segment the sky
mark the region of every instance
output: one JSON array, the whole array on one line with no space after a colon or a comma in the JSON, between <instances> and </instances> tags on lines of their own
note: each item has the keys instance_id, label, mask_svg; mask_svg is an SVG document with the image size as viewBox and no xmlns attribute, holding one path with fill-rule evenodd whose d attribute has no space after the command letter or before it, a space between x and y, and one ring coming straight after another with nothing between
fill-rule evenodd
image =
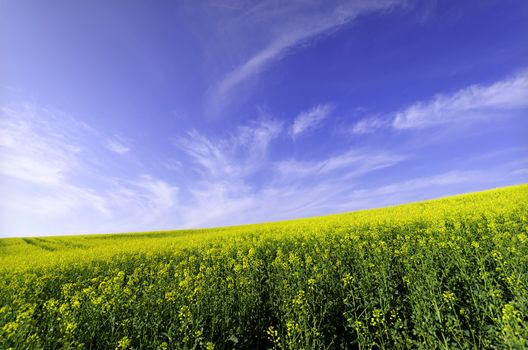
<instances>
[{"instance_id":1,"label":"sky","mask_svg":"<svg viewBox=\"0 0 528 350\"><path fill-rule=\"evenodd\" d=\"M160 230L255 223L352 211L422 200L528 182L528 2L521 0L428 1L370 0L332 1L299 0L129 1L4 0L0 2L0 237Z\"/></svg>"}]
</instances>

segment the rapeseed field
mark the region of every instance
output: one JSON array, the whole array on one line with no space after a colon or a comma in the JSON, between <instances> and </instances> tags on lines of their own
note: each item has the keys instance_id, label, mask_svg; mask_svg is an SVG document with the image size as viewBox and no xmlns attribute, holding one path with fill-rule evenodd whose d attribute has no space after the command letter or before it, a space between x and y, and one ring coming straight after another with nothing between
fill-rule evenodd
<instances>
[{"instance_id":1,"label":"rapeseed field","mask_svg":"<svg viewBox=\"0 0 528 350\"><path fill-rule=\"evenodd\" d=\"M528 184L387 208L299 220L213 229L124 234L0 239L0 349L7 349L409 349L528 349Z\"/></svg>"}]
</instances>

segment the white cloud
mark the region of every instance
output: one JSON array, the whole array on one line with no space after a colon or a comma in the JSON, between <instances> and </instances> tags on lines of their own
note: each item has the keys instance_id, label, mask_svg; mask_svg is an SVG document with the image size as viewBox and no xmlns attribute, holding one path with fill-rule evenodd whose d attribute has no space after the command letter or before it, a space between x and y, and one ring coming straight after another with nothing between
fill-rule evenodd
<instances>
[{"instance_id":1,"label":"white cloud","mask_svg":"<svg viewBox=\"0 0 528 350\"><path fill-rule=\"evenodd\" d=\"M352 128L352 134L366 134L371 133L378 130L382 128L390 127L390 122L381 118L382 117L370 117L359 120Z\"/></svg>"},{"instance_id":2,"label":"white cloud","mask_svg":"<svg viewBox=\"0 0 528 350\"><path fill-rule=\"evenodd\" d=\"M183 169L183 163L180 161L176 159L170 158L171 159L166 159L158 161L159 165L168 170L179 172L180 171Z\"/></svg>"},{"instance_id":3,"label":"white cloud","mask_svg":"<svg viewBox=\"0 0 528 350\"><path fill-rule=\"evenodd\" d=\"M175 141L175 145L184 150L198 171L207 177L220 178L232 178L245 176L254 172L265 164L269 146L271 141L280 135L283 127L281 122L271 119L262 119L250 125L238 127L235 132L229 135L225 138L210 139L195 130L188 132L186 136Z\"/></svg>"},{"instance_id":4,"label":"white cloud","mask_svg":"<svg viewBox=\"0 0 528 350\"><path fill-rule=\"evenodd\" d=\"M362 186L356 183L352 184L342 184L341 192L337 192L319 203L312 209L314 214L347 212L358 210L381 207L431 199L475 191L485 190L493 186L502 186L514 184L511 179L506 179L502 171L483 171L476 169L472 170L454 170L426 176L413 177L372 188Z\"/></svg>"},{"instance_id":5,"label":"white cloud","mask_svg":"<svg viewBox=\"0 0 528 350\"><path fill-rule=\"evenodd\" d=\"M407 180L379 187L374 190L369 191L370 194L381 195L408 192L415 192L432 187L449 185L463 183L475 180L482 174L476 171L463 171L455 170L437 175L414 178L410 180Z\"/></svg>"},{"instance_id":6,"label":"white cloud","mask_svg":"<svg viewBox=\"0 0 528 350\"><path fill-rule=\"evenodd\" d=\"M277 120L271 119L262 119L252 125L239 127L233 140L234 144L246 147L253 158L262 158L267 152L270 143L273 139L277 138L282 131L283 127L283 123Z\"/></svg>"},{"instance_id":7,"label":"white cloud","mask_svg":"<svg viewBox=\"0 0 528 350\"><path fill-rule=\"evenodd\" d=\"M509 184L512 179L503 177L504 169L499 169L484 176L480 170L458 170L413 178L405 177L400 181L391 183L382 179L383 175L378 178L381 184L375 188L364 187L362 178L403 162L411 157L400 152L380 151L367 148L346 151L317 160L299 160L294 158L280 160L262 159L260 167L267 170L266 175L269 179L263 185L257 186L251 180L250 173L239 170L231 173L226 172L220 177L207 176L205 172L199 184L195 184L190 194L193 202L180 208L183 227L209 227L257 222L262 222L303 217L390 205L432 198L474 190L481 190L496 184ZM229 149L238 137L209 141L224 150ZM245 157L235 158L232 153L221 152L223 159L230 159L229 163L243 167Z\"/></svg>"},{"instance_id":8,"label":"white cloud","mask_svg":"<svg viewBox=\"0 0 528 350\"><path fill-rule=\"evenodd\" d=\"M181 221L178 222L179 227L195 227L228 224L240 221L240 213L258 205L258 198L257 191L250 179L260 171L266 168L270 161L268 155L271 143L282 133L283 126L281 122L267 117L236 128L222 137L210 138L195 130L190 131L185 136L174 141L175 146L183 150L188 157L186 164L195 171L193 178L186 190L185 198L186 202L178 207L176 211Z\"/></svg>"},{"instance_id":9,"label":"white cloud","mask_svg":"<svg viewBox=\"0 0 528 350\"><path fill-rule=\"evenodd\" d=\"M183 227L200 227L236 224L249 208L254 208L257 204L257 200L252 189L245 183L238 180L223 181L218 180L205 180L195 185L190 192L192 199L190 203L179 208L178 212L182 219L179 224Z\"/></svg>"},{"instance_id":10,"label":"white cloud","mask_svg":"<svg viewBox=\"0 0 528 350\"><path fill-rule=\"evenodd\" d=\"M130 148L126 143L121 137L116 136L116 137L112 139L108 139L106 142L106 147L111 151L120 155L124 155L130 151Z\"/></svg>"},{"instance_id":11,"label":"white cloud","mask_svg":"<svg viewBox=\"0 0 528 350\"><path fill-rule=\"evenodd\" d=\"M166 182L147 174L141 174L140 179L135 182L137 187L143 190L142 192L147 193L146 197L152 205L163 210L169 209L176 204L176 198L179 191L178 187L171 185Z\"/></svg>"},{"instance_id":12,"label":"white cloud","mask_svg":"<svg viewBox=\"0 0 528 350\"><path fill-rule=\"evenodd\" d=\"M510 112L528 107L528 71L524 71L510 78L487 85L472 85L453 94L439 94L429 101L418 102L397 113L393 122L393 128L400 129L419 128L463 120L503 116L505 112Z\"/></svg>"},{"instance_id":13,"label":"white cloud","mask_svg":"<svg viewBox=\"0 0 528 350\"><path fill-rule=\"evenodd\" d=\"M487 178L478 171L451 171L434 175L413 178L373 188L363 187L352 178L343 176L330 176L315 182L304 182L305 178L297 178L291 182L276 182L258 191L241 192L237 197L228 189L220 185L207 188L198 194L200 199L190 208L183 208L184 227L209 227L247 223L264 222L328 214L393 205L414 201L429 199L468 191L468 187L476 191L487 188L491 182L496 181L499 175L493 174ZM202 216L198 213L209 213Z\"/></svg>"},{"instance_id":14,"label":"white cloud","mask_svg":"<svg viewBox=\"0 0 528 350\"><path fill-rule=\"evenodd\" d=\"M333 109L333 105L329 104L322 104L316 106L309 110L301 112L295 119L291 128L290 132L293 138L295 138L301 135L309 132L319 127L324 120L329 116Z\"/></svg>"},{"instance_id":15,"label":"white cloud","mask_svg":"<svg viewBox=\"0 0 528 350\"><path fill-rule=\"evenodd\" d=\"M215 142L210 140L205 136L196 130L192 130L187 133L185 137L180 138L175 141L176 146L182 149L190 157L191 161L196 167L198 171L202 172L207 176L218 177L232 174L235 170L231 161L225 153L225 141Z\"/></svg>"},{"instance_id":16,"label":"white cloud","mask_svg":"<svg viewBox=\"0 0 528 350\"><path fill-rule=\"evenodd\" d=\"M224 78L213 90L212 99L213 105L217 106L226 102L230 97L232 91L249 78L254 76L261 72L272 62L279 59L292 49L307 41L336 30L350 22L360 15L368 13L387 9L400 1L394 0L369 1L339 1L331 3L325 2L326 8L322 8L313 2L296 2L282 3L279 8L275 2L261 3L246 11L246 16L250 16L251 22L266 26L267 31L270 36L269 42L228 74Z\"/></svg>"},{"instance_id":17,"label":"white cloud","mask_svg":"<svg viewBox=\"0 0 528 350\"><path fill-rule=\"evenodd\" d=\"M178 217L174 214L178 211L180 188L168 182L148 174L140 174L132 179L114 179L109 187L101 191L105 199L109 204L109 208L112 214L110 220L105 220L103 224L98 228L99 232L117 232L161 229L174 227L178 221Z\"/></svg>"},{"instance_id":18,"label":"white cloud","mask_svg":"<svg viewBox=\"0 0 528 350\"><path fill-rule=\"evenodd\" d=\"M213 140L195 132L176 142L190 157L190 161L201 170L199 181L193 183L186 194L189 201L178 208L179 215L183 220L180 226L187 227L214 226L275 220L301 216L320 214L319 208L340 197L354 186L354 180L373 171L394 165L404 160L407 156L365 149L345 152L315 161L300 161L293 159L278 161L270 159L266 156L271 143L280 133L281 127L275 122L268 120L239 128L227 137ZM264 169L267 178L263 184L256 185L252 177Z\"/></svg>"},{"instance_id":19,"label":"white cloud","mask_svg":"<svg viewBox=\"0 0 528 350\"><path fill-rule=\"evenodd\" d=\"M5 107L0 108L0 146L2 153L0 168L0 174L14 178L40 184L58 184L62 183L70 170L76 166L76 154L82 150L82 146L78 142L77 137L74 133L68 134L53 125L53 120L56 120L56 116L48 111L44 110L38 110L28 105ZM45 114L46 118L40 118L39 114Z\"/></svg>"},{"instance_id":20,"label":"white cloud","mask_svg":"<svg viewBox=\"0 0 528 350\"><path fill-rule=\"evenodd\" d=\"M408 158L404 155L385 152L376 151L366 150L353 150L318 161L313 162L289 160L276 162L275 166L278 173L282 178L294 178L298 180L300 177L317 176L338 171L344 171L344 176L347 178L355 177L378 169L391 166Z\"/></svg>"},{"instance_id":21,"label":"white cloud","mask_svg":"<svg viewBox=\"0 0 528 350\"><path fill-rule=\"evenodd\" d=\"M118 160L111 166L107 163L101 163L100 159L108 159L108 149L98 146L104 144L105 136L62 112L45 109L26 104L0 107L0 212L0 235L39 234L56 234L90 232L121 231L131 229L159 227L170 218L169 212L177 205L179 188L154 176L131 172L129 179L115 179L112 169L119 166Z\"/></svg>"},{"instance_id":22,"label":"white cloud","mask_svg":"<svg viewBox=\"0 0 528 350\"><path fill-rule=\"evenodd\" d=\"M416 102L396 113L393 119L377 116L367 117L359 120L351 127L351 132L358 135L371 133L385 128L400 129L425 128L448 123L454 123L464 121L472 121L493 118L506 117L528 107L528 69L505 79L488 85L478 84L469 86L451 94L438 94L429 100Z\"/></svg>"},{"instance_id":23,"label":"white cloud","mask_svg":"<svg viewBox=\"0 0 528 350\"><path fill-rule=\"evenodd\" d=\"M34 220L39 220L39 218L45 218L51 220L58 220L68 214L72 214L81 209L95 212L105 217L110 215L108 204L104 197L89 189L75 186L66 183L61 185L30 187L30 189L18 186L13 189L2 188L2 192L3 196L0 200L0 208L2 208L2 213L15 211L21 213L26 216L26 223L16 229L21 230L26 224L30 224ZM11 222L11 218L4 218L1 227L7 224ZM35 234L40 233L37 230Z\"/></svg>"}]
</instances>

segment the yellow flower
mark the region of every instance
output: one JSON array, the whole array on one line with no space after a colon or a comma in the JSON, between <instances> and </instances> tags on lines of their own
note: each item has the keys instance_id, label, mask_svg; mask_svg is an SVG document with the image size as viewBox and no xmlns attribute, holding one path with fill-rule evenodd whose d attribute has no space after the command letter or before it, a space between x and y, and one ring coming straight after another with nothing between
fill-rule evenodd
<instances>
[{"instance_id":1,"label":"yellow flower","mask_svg":"<svg viewBox=\"0 0 528 350\"><path fill-rule=\"evenodd\" d=\"M73 300L71 304L72 308L78 309L79 307L80 309L81 304L79 300L76 298L74 299Z\"/></svg>"},{"instance_id":2,"label":"yellow flower","mask_svg":"<svg viewBox=\"0 0 528 350\"><path fill-rule=\"evenodd\" d=\"M371 325L376 326L382 322L383 321L381 315L382 317L382 311L379 309L374 309L373 312L371 319Z\"/></svg>"},{"instance_id":3,"label":"yellow flower","mask_svg":"<svg viewBox=\"0 0 528 350\"><path fill-rule=\"evenodd\" d=\"M453 292L449 291L445 291L444 293L443 291L443 297L444 301L449 302L447 303L452 303L456 300L456 296Z\"/></svg>"},{"instance_id":4,"label":"yellow flower","mask_svg":"<svg viewBox=\"0 0 528 350\"><path fill-rule=\"evenodd\" d=\"M352 279L352 277L350 273L346 273L342 279L343 285L346 287L347 286L351 283Z\"/></svg>"},{"instance_id":5,"label":"yellow flower","mask_svg":"<svg viewBox=\"0 0 528 350\"><path fill-rule=\"evenodd\" d=\"M510 303L504 306L502 310L503 317L502 317L504 321L514 320L521 321L520 314L520 312L514 308L516 307Z\"/></svg>"},{"instance_id":6,"label":"yellow flower","mask_svg":"<svg viewBox=\"0 0 528 350\"><path fill-rule=\"evenodd\" d=\"M295 298L293 298L292 303L296 305L301 305L304 303L305 299L305 294L303 290L299 290Z\"/></svg>"},{"instance_id":7,"label":"yellow flower","mask_svg":"<svg viewBox=\"0 0 528 350\"><path fill-rule=\"evenodd\" d=\"M286 325L287 327L287 331L288 335L292 335L295 332L300 331L300 327L298 323L293 321L288 321Z\"/></svg>"},{"instance_id":8,"label":"yellow flower","mask_svg":"<svg viewBox=\"0 0 528 350\"><path fill-rule=\"evenodd\" d=\"M131 340L126 336L119 340L119 341L115 349L118 350L124 349L128 349L131 343Z\"/></svg>"},{"instance_id":9,"label":"yellow flower","mask_svg":"<svg viewBox=\"0 0 528 350\"><path fill-rule=\"evenodd\" d=\"M5 332L8 334L15 334L18 329L20 325L18 323L14 322L10 322L6 324L5 324L3 328L2 328L4 332Z\"/></svg>"},{"instance_id":10,"label":"yellow flower","mask_svg":"<svg viewBox=\"0 0 528 350\"><path fill-rule=\"evenodd\" d=\"M68 322L66 325L66 333L73 333L77 328L77 324L73 322Z\"/></svg>"}]
</instances>

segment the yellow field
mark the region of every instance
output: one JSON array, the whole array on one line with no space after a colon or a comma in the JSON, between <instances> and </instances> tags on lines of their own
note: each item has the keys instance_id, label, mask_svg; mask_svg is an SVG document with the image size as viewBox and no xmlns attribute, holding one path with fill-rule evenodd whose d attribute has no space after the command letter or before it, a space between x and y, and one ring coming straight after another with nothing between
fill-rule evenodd
<instances>
[{"instance_id":1,"label":"yellow field","mask_svg":"<svg viewBox=\"0 0 528 350\"><path fill-rule=\"evenodd\" d=\"M512 187L381 209L281 222L213 229L100 235L0 239L0 348L26 349L51 348L153 348L168 349L191 348L279 348L300 349L323 348L528 348L528 184Z\"/></svg>"}]
</instances>

